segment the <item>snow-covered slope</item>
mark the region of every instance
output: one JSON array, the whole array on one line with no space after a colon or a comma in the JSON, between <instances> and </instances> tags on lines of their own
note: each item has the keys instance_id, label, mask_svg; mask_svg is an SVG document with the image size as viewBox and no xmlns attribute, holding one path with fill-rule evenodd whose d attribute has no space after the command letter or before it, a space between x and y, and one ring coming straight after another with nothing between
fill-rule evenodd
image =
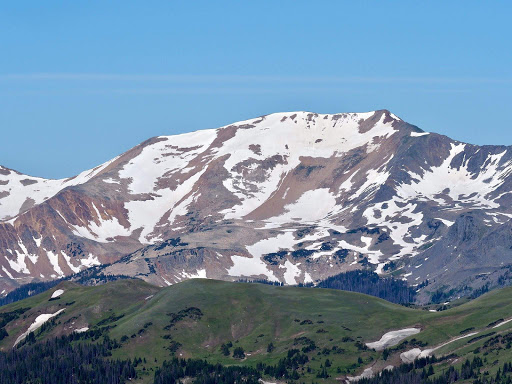
<instances>
[{"instance_id":1,"label":"snow-covered slope","mask_svg":"<svg viewBox=\"0 0 512 384\"><path fill-rule=\"evenodd\" d=\"M450 231L454 224L469 212L477 211L482 224L481 237L496 230L512 216L511 193L512 150L508 147L490 146L481 147L457 142L444 136L424 132L383 109L375 112L326 115L304 112L277 113L223 127L180 135L155 137L107 163L71 179L47 180L25 176L4 168L0 168L0 265L0 274L6 286L36 278L49 279L79 271L94 264L118 262L107 268L107 272L136 275L160 284L169 284L191 277L234 279L241 277L262 277L291 284L312 281L355 268L372 268L381 273L393 272L415 284L426 280L445 282L443 269L435 270L448 259L446 252L432 254L437 244L453 243ZM500 266L492 256L479 267L479 272ZM466 271L455 283L471 279L474 274ZM424 267L427 263L425 253L437 267Z\"/></svg>"},{"instance_id":2,"label":"snow-covered slope","mask_svg":"<svg viewBox=\"0 0 512 384\"><path fill-rule=\"evenodd\" d=\"M86 182L98 174L111 163L114 159L93 169L85 171L75 177L57 180L28 176L7 168L0 166L0 220L5 221L21 213L26 211L34 206L43 202L54 196L60 191L67 187L82 184Z\"/></svg>"}]
</instances>

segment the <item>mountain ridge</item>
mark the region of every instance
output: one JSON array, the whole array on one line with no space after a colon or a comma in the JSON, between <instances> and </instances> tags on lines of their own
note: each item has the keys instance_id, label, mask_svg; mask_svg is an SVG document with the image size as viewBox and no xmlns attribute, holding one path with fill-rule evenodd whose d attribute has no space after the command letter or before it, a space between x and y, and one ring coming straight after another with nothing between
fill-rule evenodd
<instances>
[{"instance_id":1,"label":"mountain ridge","mask_svg":"<svg viewBox=\"0 0 512 384\"><path fill-rule=\"evenodd\" d=\"M105 273L130 274L163 286L192 277L207 277L231 280L242 277L266 278L291 284L312 282L347 270L365 268L407 279L413 285L429 279L433 288L445 285L449 278L427 266L429 259L438 266L451 257L433 245L456 241L447 235L459 216L476 209L482 213L478 225L482 233L492 232L511 218L512 147L496 146L477 146L452 140L446 136L425 132L385 110L371 112L325 115L308 112L287 112L268 115L212 129L171 136L153 137L111 160L72 178L50 181L14 173L0 172L0 248L5 256L0 262L0 287L7 290L22 282L60 277L93 265L116 263L105 267ZM483 269L500 269L508 260L507 255L490 257ZM481 285L469 271L452 285ZM18 200L7 205L14 189Z\"/></svg>"}]
</instances>

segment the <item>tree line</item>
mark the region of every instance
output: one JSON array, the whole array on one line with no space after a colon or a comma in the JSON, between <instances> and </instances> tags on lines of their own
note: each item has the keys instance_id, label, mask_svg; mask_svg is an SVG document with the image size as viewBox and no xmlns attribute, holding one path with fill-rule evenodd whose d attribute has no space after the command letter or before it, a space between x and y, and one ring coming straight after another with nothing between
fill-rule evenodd
<instances>
[{"instance_id":1,"label":"tree line","mask_svg":"<svg viewBox=\"0 0 512 384\"><path fill-rule=\"evenodd\" d=\"M407 282L391 278L383 278L373 271L365 270L355 270L338 274L325 279L315 284L311 283L303 284L298 284L299 287L336 289L361 293L377 297L398 304L408 304L414 302L416 295L415 289L407 285ZM283 286L283 283L260 279L253 280L241 279L237 282L250 283L257 283L278 286Z\"/></svg>"},{"instance_id":2,"label":"tree line","mask_svg":"<svg viewBox=\"0 0 512 384\"><path fill-rule=\"evenodd\" d=\"M112 354L111 350L116 346L108 339L98 343L72 343L71 337L63 336L42 342L26 344L23 348L16 348L6 352L0 352L0 384L22 384L27 383L50 384L106 384L123 383L137 377L136 369L137 361L128 360L106 359Z\"/></svg>"},{"instance_id":3,"label":"tree line","mask_svg":"<svg viewBox=\"0 0 512 384\"><path fill-rule=\"evenodd\" d=\"M365 270L354 270L336 275L319 282L315 287L322 288L327 288L344 290L362 293L378 297L391 302L399 304L405 304L413 302L416 296L415 290L404 281L391 278L386 278L380 277L376 272Z\"/></svg>"},{"instance_id":4,"label":"tree line","mask_svg":"<svg viewBox=\"0 0 512 384\"><path fill-rule=\"evenodd\" d=\"M484 362L478 355L472 359L467 359L460 368L456 368L452 365L447 368L442 368L443 372L436 372L435 365L436 361L435 357L417 360L413 363L407 364L403 364L391 370L387 370L372 378L359 379L358 384L448 384L460 382L479 384L512 384L512 364L507 362L502 365L498 370L496 374L492 375L484 368Z\"/></svg>"}]
</instances>

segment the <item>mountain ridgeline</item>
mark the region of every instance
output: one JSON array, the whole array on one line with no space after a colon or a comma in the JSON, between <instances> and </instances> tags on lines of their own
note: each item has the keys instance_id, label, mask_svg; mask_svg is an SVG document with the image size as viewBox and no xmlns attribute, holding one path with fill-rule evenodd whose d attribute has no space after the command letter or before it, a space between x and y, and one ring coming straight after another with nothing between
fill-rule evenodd
<instances>
[{"instance_id":1,"label":"mountain ridgeline","mask_svg":"<svg viewBox=\"0 0 512 384\"><path fill-rule=\"evenodd\" d=\"M356 270L339 274L320 281L315 284L311 283L307 284L298 284L302 287L315 288L328 288L362 293L380 298L398 304L409 304L415 301L416 290L408 286L406 282L390 278L385 278L381 277L375 273L367 270ZM46 291L58 285L61 281L68 280L86 286L94 286L122 279L126 279L130 278L126 276L103 275L97 271L99 269L94 267L63 279L46 282L25 284L10 292L4 298L0 299L0 306L10 304L38 294ZM241 279L236 282L249 283L257 283L283 287L285 283L266 280L257 280ZM434 293L433 302L438 303L441 301Z\"/></svg>"},{"instance_id":2,"label":"mountain ridgeline","mask_svg":"<svg viewBox=\"0 0 512 384\"><path fill-rule=\"evenodd\" d=\"M212 129L172 136L154 137L97 167L65 180L49 180L25 175L0 166L0 289L4 295L22 284L59 279L96 266L99 274L135 277L163 287L196 277L233 281L263 279L290 285L317 283L337 274L358 270L370 270L382 277L406 281L416 290L416 303L428 303L434 294L447 299L468 296L508 284L512 253L512 148L503 146L480 146L463 143L435 133L426 132L386 110L361 113L320 114L307 112L276 113ZM386 280L378 289L406 301L408 292Z\"/></svg>"}]
</instances>

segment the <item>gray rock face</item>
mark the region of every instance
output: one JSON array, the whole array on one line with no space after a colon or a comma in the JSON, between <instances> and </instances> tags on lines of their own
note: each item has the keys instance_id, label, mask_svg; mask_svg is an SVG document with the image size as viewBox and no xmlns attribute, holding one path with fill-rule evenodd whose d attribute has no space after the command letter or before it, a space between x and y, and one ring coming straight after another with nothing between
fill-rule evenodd
<instances>
[{"instance_id":1,"label":"gray rock face","mask_svg":"<svg viewBox=\"0 0 512 384\"><path fill-rule=\"evenodd\" d=\"M452 290L452 295L467 294L485 284L504 283L511 257L512 149L504 146L477 146L458 142L434 133L427 133L403 121L388 111L326 115L305 112L279 113L215 129L150 139L107 163L69 179L49 180L27 176L0 166L0 289L8 291L18 284L36 279L50 279L70 274L101 263L105 272L138 276L157 284L171 284L194 276L232 280L242 278L263 278L291 284L316 281L341 272L359 268L371 268L381 274L407 279L412 286L429 280L428 286L419 289L419 301L428 301L435 289Z\"/></svg>"}]
</instances>

